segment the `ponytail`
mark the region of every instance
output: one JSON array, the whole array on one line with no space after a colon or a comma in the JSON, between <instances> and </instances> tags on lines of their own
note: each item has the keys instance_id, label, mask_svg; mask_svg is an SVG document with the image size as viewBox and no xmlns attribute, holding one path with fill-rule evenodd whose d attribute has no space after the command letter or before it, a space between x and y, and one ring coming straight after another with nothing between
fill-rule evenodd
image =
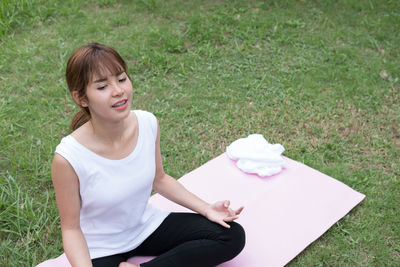
<instances>
[{"instance_id":1,"label":"ponytail","mask_svg":"<svg viewBox=\"0 0 400 267\"><path fill-rule=\"evenodd\" d=\"M90 120L91 117L90 114L89 110L86 106L85 108L81 108L81 110L76 113L73 117L71 121L70 127L73 131L77 129Z\"/></svg>"}]
</instances>

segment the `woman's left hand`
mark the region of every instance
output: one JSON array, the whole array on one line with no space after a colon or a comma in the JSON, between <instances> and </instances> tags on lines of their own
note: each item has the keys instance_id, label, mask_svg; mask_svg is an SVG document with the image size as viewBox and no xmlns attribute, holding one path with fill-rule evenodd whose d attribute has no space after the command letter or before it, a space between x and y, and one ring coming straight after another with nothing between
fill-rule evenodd
<instances>
[{"instance_id":1,"label":"woman's left hand","mask_svg":"<svg viewBox=\"0 0 400 267\"><path fill-rule=\"evenodd\" d=\"M230 228L230 225L225 222L231 222L239 217L238 215L240 214L244 207L240 207L240 208L236 210L232 210L229 206L230 206L230 201L228 200L223 200L225 201L220 201L213 204L209 206L205 212L205 217L209 219L209 220L217 223L227 228Z\"/></svg>"}]
</instances>

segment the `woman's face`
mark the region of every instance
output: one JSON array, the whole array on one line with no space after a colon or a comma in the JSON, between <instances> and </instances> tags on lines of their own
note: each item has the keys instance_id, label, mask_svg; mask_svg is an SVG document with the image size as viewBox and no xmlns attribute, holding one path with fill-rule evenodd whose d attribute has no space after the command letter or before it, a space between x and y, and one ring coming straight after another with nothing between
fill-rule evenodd
<instances>
[{"instance_id":1,"label":"woman's face","mask_svg":"<svg viewBox=\"0 0 400 267\"><path fill-rule=\"evenodd\" d=\"M89 108L92 118L98 118L104 120L118 121L125 118L130 114L132 98L132 90L133 92L132 84L128 76L124 71L115 75L109 74L101 77L97 75L93 75L92 81L87 85L86 92L86 99L81 102L81 105Z\"/></svg>"}]
</instances>

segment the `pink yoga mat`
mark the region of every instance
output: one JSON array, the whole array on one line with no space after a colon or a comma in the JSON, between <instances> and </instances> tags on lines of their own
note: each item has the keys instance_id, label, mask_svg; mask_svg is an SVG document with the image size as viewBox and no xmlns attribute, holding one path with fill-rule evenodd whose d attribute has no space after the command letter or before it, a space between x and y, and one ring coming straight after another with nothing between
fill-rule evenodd
<instances>
[{"instance_id":1,"label":"pink yoga mat","mask_svg":"<svg viewBox=\"0 0 400 267\"><path fill-rule=\"evenodd\" d=\"M207 201L214 202L218 200L229 199L233 208L244 205L245 209L238 220L246 230L246 245L243 251L234 259L219 266L228 267L249 267L284 266L360 202L365 196L342 183L322 173L303 164L287 158L287 168L280 173L271 177L261 178L257 176L244 173L237 168L234 163L224 153L193 171L183 176L179 181L188 189ZM151 197L150 202L159 208L172 211L188 211L157 194ZM64 253L60 257L41 263L36 267L70 267ZM150 257L136 257L128 260L133 263L139 264L152 258Z\"/></svg>"}]
</instances>

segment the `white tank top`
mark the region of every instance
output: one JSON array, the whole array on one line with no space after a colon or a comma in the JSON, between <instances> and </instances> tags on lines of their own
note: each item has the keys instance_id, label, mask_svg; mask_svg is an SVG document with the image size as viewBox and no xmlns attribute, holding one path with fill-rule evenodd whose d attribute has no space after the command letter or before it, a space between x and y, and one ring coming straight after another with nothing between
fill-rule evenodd
<instances>
[{"instance_id":1,"label":"white tank top","mask_svg":"<svg viewBox=\"0 0 400 267\"><path fill-rule=\"evenodd\" d=\"M146 111L134 110L138 120L139 131L137 143L135 149L125 158L118 160L107 159L89 150L70 135L64 137L56 148L55 152L61 155L71 164L79 179L81 203L80 216L80 226L85 237L89 250L92 259L129 251L137 247L151 234L156 230L169 213L154 208L148 202L152 189L156 166L155 159L155 146L157 134L157 122L154 115Z\"/></svg>"}]
</instances>

